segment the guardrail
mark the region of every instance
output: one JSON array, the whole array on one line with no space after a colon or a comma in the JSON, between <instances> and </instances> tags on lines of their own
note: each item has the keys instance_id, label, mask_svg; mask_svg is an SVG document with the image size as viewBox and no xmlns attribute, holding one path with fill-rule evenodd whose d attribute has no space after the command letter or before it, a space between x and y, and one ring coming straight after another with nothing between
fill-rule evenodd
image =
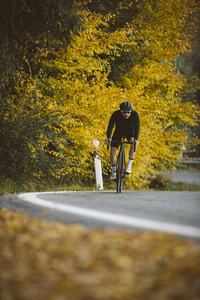
<instances>
[{"instance_id":1,"label":"guardrail","mask_svg":"<svg viewBox=\"0 0 200 300\"><path fill-rule=\"evenodd\" d=\"M182 160L177 162L180 164L200 164L200 158L182 158Z\"/></svg>"}]
</instances>

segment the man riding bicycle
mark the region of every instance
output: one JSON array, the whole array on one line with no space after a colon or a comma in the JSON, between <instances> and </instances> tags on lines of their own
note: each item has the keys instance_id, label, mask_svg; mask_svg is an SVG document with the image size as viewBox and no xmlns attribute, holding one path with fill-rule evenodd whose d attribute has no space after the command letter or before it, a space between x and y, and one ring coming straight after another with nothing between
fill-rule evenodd
<instances>
[{"instance_id":1,"label":"man riding bicycle","mask_svg":"<svg viewBox=\"0 0 200 300\"><path fill-rule=\"evenodd\" d=\"M128 141L133 143L130 146L129 155L129 159L125 173L130 175L132 163L135 155L134 149L134 140L136 143L136 149L139 144L138 140L140 127L140 121L139 116L137 112L133 110L133 107L131 103L127 101L120 103L120 110L115 111L112 115L109 122L107 130L107 139L104 141L107 146L111 141L111 147L110 160L112 168L112 173L110 179L112 180L116 179L116 163L117 161L116 157L117 151L121 141L122 137L126 137ZM115 127L114 133L111 140L112 129L113 131L114 125Z\"/></svg>"}]
</instances>

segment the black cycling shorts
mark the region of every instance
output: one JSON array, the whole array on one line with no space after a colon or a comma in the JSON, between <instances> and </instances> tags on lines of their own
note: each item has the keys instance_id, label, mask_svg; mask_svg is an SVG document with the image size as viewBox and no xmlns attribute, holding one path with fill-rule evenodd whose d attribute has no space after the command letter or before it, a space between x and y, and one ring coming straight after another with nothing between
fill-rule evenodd
<instances>
[{"instance_id":1,"label":"black cycling shorts","mask_svg":"<svg viewBox=\"0 0 200 300\"><path fill-rule=\"evenodd\" d=\"M131 131L124 133L117 132L115 131L112 137L111 146L112 147L118 148L120 144L120 142L122 138L123 137L124 137L128 140L127 141L129 141L129 139L133 137L134 139L134 130L131 130ZM115 141L119 141L119 142L115 142Z\"/></svg>"}]
</instances>

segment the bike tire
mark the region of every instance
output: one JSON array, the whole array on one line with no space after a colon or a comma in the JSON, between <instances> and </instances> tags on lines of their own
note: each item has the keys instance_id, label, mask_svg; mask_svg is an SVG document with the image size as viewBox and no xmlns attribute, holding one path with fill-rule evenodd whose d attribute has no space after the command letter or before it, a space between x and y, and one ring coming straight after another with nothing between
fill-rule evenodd
<instances>
[{"instance_id":1,"label":"bike tire","mask_svg":"<svg viewBox=\"0 0 200 300\"><path fill-rule=\"evenodd\" d=\"M117 193L121 193L123 185L124 169L125 159L124 154L123 152L119 152L117 163L117 175L116 173L117 177Z\"/></svg>"}]
</instances>

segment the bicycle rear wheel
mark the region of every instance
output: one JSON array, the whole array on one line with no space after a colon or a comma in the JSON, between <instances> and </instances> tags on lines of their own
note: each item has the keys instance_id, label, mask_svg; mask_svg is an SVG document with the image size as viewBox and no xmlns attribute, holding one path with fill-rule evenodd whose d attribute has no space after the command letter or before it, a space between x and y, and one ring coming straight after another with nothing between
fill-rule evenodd
<instances>
[{"instance_id":1,"label":"bicycle rear wheel","mask_svg":"<svg viewBox=\"0 0 200 300\"><path fill-rule=\"evenodd\" d=\"M119 152L117 163L117 175L116 173L117 177L117 193L121 193L123 184L124 171L125 157L123 152Z\"/></svg>"}]
</instances>

